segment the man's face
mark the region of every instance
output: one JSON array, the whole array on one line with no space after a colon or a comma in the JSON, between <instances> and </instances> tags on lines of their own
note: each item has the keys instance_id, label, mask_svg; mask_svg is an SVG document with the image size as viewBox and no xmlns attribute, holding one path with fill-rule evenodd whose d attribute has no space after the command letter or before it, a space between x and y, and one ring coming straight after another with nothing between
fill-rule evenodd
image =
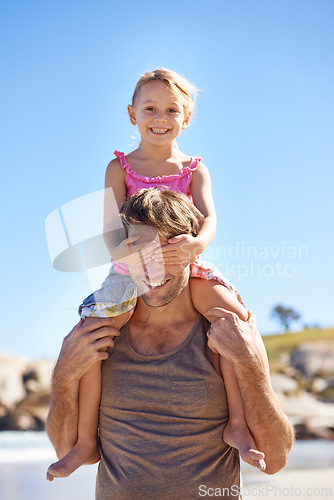
<instances>
[{"instance_id":1,"label":"man's face","mask_svg":"<svg viewBox=\"0 0 334 500\"><path fill-rule=\"evenodd\" d=\"M189 264L175 265L166 265L162 262L156 262L152 260L143 259L140 266L131 266L129 269L133 281L138 288L138 295L141 295L146 304L151 307L161 307L168 304L177 297L188 284L189 280L190 268ZM132 252L136 252L136 246L143 248L143 245L149 244L154 238L161 247L168 244L167 240L162 240L155 229L141 224L137 224L129 227L128 236L141 236L131 247Z\"/></svg>"}]
</instances>

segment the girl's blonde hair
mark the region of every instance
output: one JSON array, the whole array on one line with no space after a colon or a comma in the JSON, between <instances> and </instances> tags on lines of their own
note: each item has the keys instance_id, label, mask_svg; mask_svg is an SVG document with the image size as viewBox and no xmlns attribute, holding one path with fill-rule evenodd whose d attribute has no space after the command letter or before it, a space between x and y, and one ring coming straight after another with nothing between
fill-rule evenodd
<instances>
[{"instance_id":1,"label":"girl's blonde hair","mask_svg":"<svg viewBox=\"0 0 334 500\"><path fill-rule=\"evenodd\" d=\"M183 105L185 113L188 114L193 111L196 97L198 89L184 77L173 71L165 68L159 68L152 71L146 72L139 80L136 85L132 99L132 105L133 107L140 92L141 87L149 82L158 80L166 83L177 98L179 98Z\"/></svg>"}]
</instances>

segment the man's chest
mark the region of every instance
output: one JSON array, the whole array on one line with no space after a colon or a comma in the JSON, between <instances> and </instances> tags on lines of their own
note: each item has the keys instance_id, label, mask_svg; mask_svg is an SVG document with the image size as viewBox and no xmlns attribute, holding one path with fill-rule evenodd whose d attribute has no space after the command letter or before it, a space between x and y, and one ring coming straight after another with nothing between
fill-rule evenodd
<instances>
[{"instance_id":1,"label":"man's chest","mask_svg":"<svg viewBox=\"0 0 334 500\"><path fill-rule=\"evenodd\" d=\"M168 353L182 344L189 334L193 325L193 321L189 322L186 322L173 326L173 328L161 325L159 328L152 328L148 326L145 327L136 325L131 325L129 331L129 342L133 350L139 354L144 355L156 355Z\"/></svg>"}]
</instances>

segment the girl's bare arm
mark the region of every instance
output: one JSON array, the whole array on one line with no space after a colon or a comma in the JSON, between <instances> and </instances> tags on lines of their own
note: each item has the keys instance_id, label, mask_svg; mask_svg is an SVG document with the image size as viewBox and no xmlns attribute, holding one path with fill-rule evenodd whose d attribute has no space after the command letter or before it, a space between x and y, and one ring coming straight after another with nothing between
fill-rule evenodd
<instances>
[{"instance_id":1,"label":"girl's bare arm","mask_svg":"<svg viewBox=\"0 0 334 500\"><path fill-rule=\"evenodd\" d=\"M197 242L203 249L202 251L211 243L216 231L217 220L211 188L211 180L209 171L205 165L201 162L198 166L192 177L191 190L194 204L201 212L205 217L199 232L196 238Z\"/></svg>"},{"instance_id":2,"label":"girl's bare arm","mask_svg":"<svg viewBox=\"0 0 334 500\"><path fill-rule=\"evenodd\" d=\"M120 234L120 229L122 226L119 215L119 212L122 204L126 198L126 194L125 173L120 164L119 160L116 158L109 163L106 171L105 180L104 211L104 225L103 223L104 240L111 255L113 257L117 260L117 256L115 250L121 241Z\"/></svg>"},{"instance_id":3,"label":"girl's bare arm","mask_svg":"<svg viewBox=\"0 0 334 500\"><path fill-rule=\"evenodd\" d=\"M211 181L209 172L206 166L201 162L197 169L193 174L191 186L191 191L194 204L201 212L204 216L204 220L196 237L189 234L182 234L174 237L169 240L170 245L167 245L160 249L160 256L158 251L153 257L158 261L162 260L167 264L177 264L190 261L205 250L212 240L215 234L216 228L216 214L211 189Z\"/></svg>"}]
</instances>

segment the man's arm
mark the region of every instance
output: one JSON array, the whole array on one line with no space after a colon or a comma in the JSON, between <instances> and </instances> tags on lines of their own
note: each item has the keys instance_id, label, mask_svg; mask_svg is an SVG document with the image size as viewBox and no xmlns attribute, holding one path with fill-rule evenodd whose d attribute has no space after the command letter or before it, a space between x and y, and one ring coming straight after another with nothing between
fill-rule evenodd
<instances>
[{"instance_id":1,"label":"man's arm","mask_svg":"<svg viewBox=\"0 0 334 500\"><path fill-rule=\"evenodd\" d=\"M262 339L256 327L256 318L251 313L247 322L243 322L236 314L220 309L215 308L220 318L211 326L208 345L215 348L220 354L230 360L233 364L244 406L246 421L253 436L258 449L265 453L266 469L266 474L274 474L283 468L286 464L288 454L294 441L294 431L286 416L282 410L278 400L271 386L268 360Z\"/></svg>"},{"instance_id":2,"label":"man's arm","mask_svg":"<svg viewBox=\"0 0 334 500\"><path fill-rule=\"evenodd\" d=\"M64 380L61 374L57 373L57 368L56 366L53 376L51 394L51 404L46 424L47 433L56 451L58 459L66 455L74 446L77 440L78 408L79 381L71 383L67 380Z\"/></svg>"},{"instance_id":3,"label":"man's arm","mask_svg":"<svg viewBox=\"0 0 334 500\"><path fill-rule=\"evenodd\" d=\"M94 364L108 358L107 348L114 346L113 337L120 334L113 326L115 322L114 318L97 319L91 320L81 320L64 339L60 354L53 373L51 396L51 404L46 425L46 430L59 458L61 458L71 450L76 443L77 437L79 390L80 379Z\"/></svg>"}]
</instances>

